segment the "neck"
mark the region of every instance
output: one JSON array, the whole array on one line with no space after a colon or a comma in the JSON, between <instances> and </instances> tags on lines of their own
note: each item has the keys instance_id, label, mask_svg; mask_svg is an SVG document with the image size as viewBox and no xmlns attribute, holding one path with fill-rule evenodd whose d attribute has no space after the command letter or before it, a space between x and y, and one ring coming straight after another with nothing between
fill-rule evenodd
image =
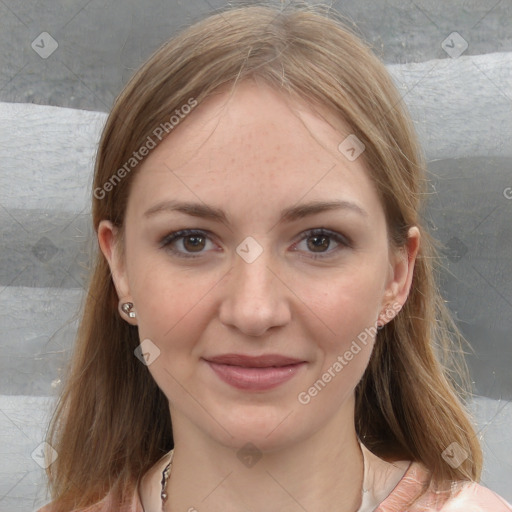
<instances>
[{"instance_id":1,"label":"neck","mask_svg":"<svg viewBox=\"0 0 512 512\"><path fill-rule=\"evenodd\" d=\"M287 512L334 510L338 512L356 512L361 504L361 494L363 479L363 459L354 426L353 403L347 403L332 420L311 436L284 448L260 452L261 458L256 462L247 459L246 465L237 456L240 447L230 447L217 443L173 410L173 431L175 445L171 476L168 485L168 499L165 510L182 510L186 511L203 510L210 512L238 512L242 510L259 510Z\"/></svg>"}]
</instances>

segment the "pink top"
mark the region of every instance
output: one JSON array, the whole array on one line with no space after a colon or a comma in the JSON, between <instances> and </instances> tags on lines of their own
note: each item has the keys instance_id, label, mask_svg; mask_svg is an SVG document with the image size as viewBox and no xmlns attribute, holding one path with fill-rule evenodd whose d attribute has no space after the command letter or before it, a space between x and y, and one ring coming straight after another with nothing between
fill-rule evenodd
<instances>
[{"instance_id":1,"label":"pink top","mask_svg":"<svg viewBox=\"0 0 512 512\"><path fill-rule=\"evenodd\" d=\"M371 452L361 443L364 465L364 475L361 507L356 512L512 512L512 505L489 489L475 482L454 482L450 493L437 494L429 489L413 506L408 506L409 502L422 493L423 485L429 482L429 473L423 465L417 462L401 461L390 463L381 459ZM162 472L171 459L172 451L159 460L143 478L139 489L135 492L131 503L121 507L115 506L110 495L106 496L99 504L77 512L146 512L162 512L161 490ZM37 512L53 512L50 503Z\"/></svg>"}]
</instances>

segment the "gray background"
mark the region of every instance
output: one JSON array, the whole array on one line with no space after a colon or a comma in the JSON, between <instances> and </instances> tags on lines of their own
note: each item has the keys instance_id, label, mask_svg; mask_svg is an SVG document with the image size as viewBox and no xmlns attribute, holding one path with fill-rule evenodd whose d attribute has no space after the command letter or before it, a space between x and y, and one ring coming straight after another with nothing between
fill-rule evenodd
<instances>
[{"instance_id":1,"label":"gray background","mask_svg":"<svg viewBox=\"0 0 512 512\"><path fill-rule=\"evenodd\" d=\"M116 95L140 64L175 31L220 6L225 2L148 0L143 3L116 0L62 1L0 0L0 102L47 105L92 111L80 116L80 127L71 111L68 121L69 145L86 148L81 152L65 156L64 134L54 146L50 132L46 147L67 171L62 180L52 168L29 177L22 175L12 153L29 153L34 146L31 133L44 135L45 129L69 115L47 109L33 118L23 109L0 117L0 130L10 131L6 120L18 119L25 129L1 135L0 140L9 142L0 161L0 348L0 512L30 510L43 503L42 471L29 456L43 438L46 423L73 340L93 243L85 196L77 198L77 182L87 185L92 166L91 142L105 117L93 112L108 112ZM511 501L512 465L511 459L512 341L512 203L502 192L512 185L510 128L512 102L510 53L512 49L512 0L492 1L419 2L401 1L370 2L364 1L332 2L333 7L354 23L395 77L398 86L406 82L403 95L427 150L432 193L426 216L435 236L444 244L442 286L449 305L474 352L467 355L477 398L472 405L487 458L483 482ZM461 58L451 58L440 44L455 30L469 43ZM55 53L42 59L30 45L46 31L59 43ZM434 118L438 126L424 120ZM77 175L70 178L69 168Z\"/></svg>"}]
</instances>

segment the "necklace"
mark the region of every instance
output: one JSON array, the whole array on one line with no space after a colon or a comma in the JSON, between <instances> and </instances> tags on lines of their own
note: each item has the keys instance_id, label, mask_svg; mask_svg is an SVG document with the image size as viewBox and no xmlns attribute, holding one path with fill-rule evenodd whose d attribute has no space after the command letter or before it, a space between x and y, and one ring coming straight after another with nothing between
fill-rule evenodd
<instances>
[{"instance_id":1,"label":"necklace","mask_svg":"<svg viewBox=\"0 0 512 512\"><path fill-rule=\"evenodd\" d=\"M161 487L162 485L161 491L161 495L162 505L166 502L168 495L166 490L171 471L172 467L172 462L174 454L174 449L171 454L171 458L170 461L163 471L162 474Z\"/></svg>"},{"instance_id":2,"label":"necklace","mask_svg":"<svg viewBox=\"0 0 512 512\"><path fill-rule=\"evenodd\" d=\"M162 473L161 488L161 493L162 507L167 500L168 496L167 491L167 486L169 478L171 473L172 467L172 463L174 455L174 450L171 451L171 457L169 462L164 469ZM364 488L364 476L363 478L362 495L367 494L368 490ZM363 454L363 475L364 473L364 468L366 463Z\"/></svg>"}]
</instances>

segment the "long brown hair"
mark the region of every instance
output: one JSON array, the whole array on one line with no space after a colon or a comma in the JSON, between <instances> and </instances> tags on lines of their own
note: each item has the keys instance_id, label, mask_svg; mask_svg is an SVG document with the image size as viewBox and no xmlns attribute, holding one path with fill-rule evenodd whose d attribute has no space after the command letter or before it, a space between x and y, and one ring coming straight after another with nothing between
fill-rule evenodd
<instances>
[{"instance_id":1,"label":"long brown hair","mask_svg":"<svg viewBox=\"0 0 512 512\"><path fill-rule=\"evenodd\" d=\"M192 100L200 102L221 87L254 77L282 92L327 108L348 124L367 149L362 153L385 210L391 241L395 246L404 246L409 226L420 227L421 244L408 300L395 318L379 331L369 365L356 390L356 428L359 437L371 451L387 459L409 459L421 462L431 471L433 483L480 478L482 459L480 446L461 401L466 384L463 358L457 363L451 356L461 352L461 338L441 298L434 269L437 259L437 249L421 222L425 184L425 165L406 109L385 68L360 38L349 30L337 13L322 8L297 5L281 10L270 5L230 8L201 20L164 44L140 69L117 98L104 129L97 154L92 211L95 230L102 219L109 219L122 230L128 194L137 168L130 159L150 138L159 143L154 131L161 126L172 136L170 116ZM60 455L47 471L56 511L91 505L112 491L121 499L130 496L138 479L165 453L173 448L172 427L167 400L145 367L132 353L139 343L137 328L127 324L118 314L118 300L106 259L98 250L68 376L47 440ZM468 458L457 468L450 467L441 454L454 441L467 452Z\"/></svg>"}]
</instances>

